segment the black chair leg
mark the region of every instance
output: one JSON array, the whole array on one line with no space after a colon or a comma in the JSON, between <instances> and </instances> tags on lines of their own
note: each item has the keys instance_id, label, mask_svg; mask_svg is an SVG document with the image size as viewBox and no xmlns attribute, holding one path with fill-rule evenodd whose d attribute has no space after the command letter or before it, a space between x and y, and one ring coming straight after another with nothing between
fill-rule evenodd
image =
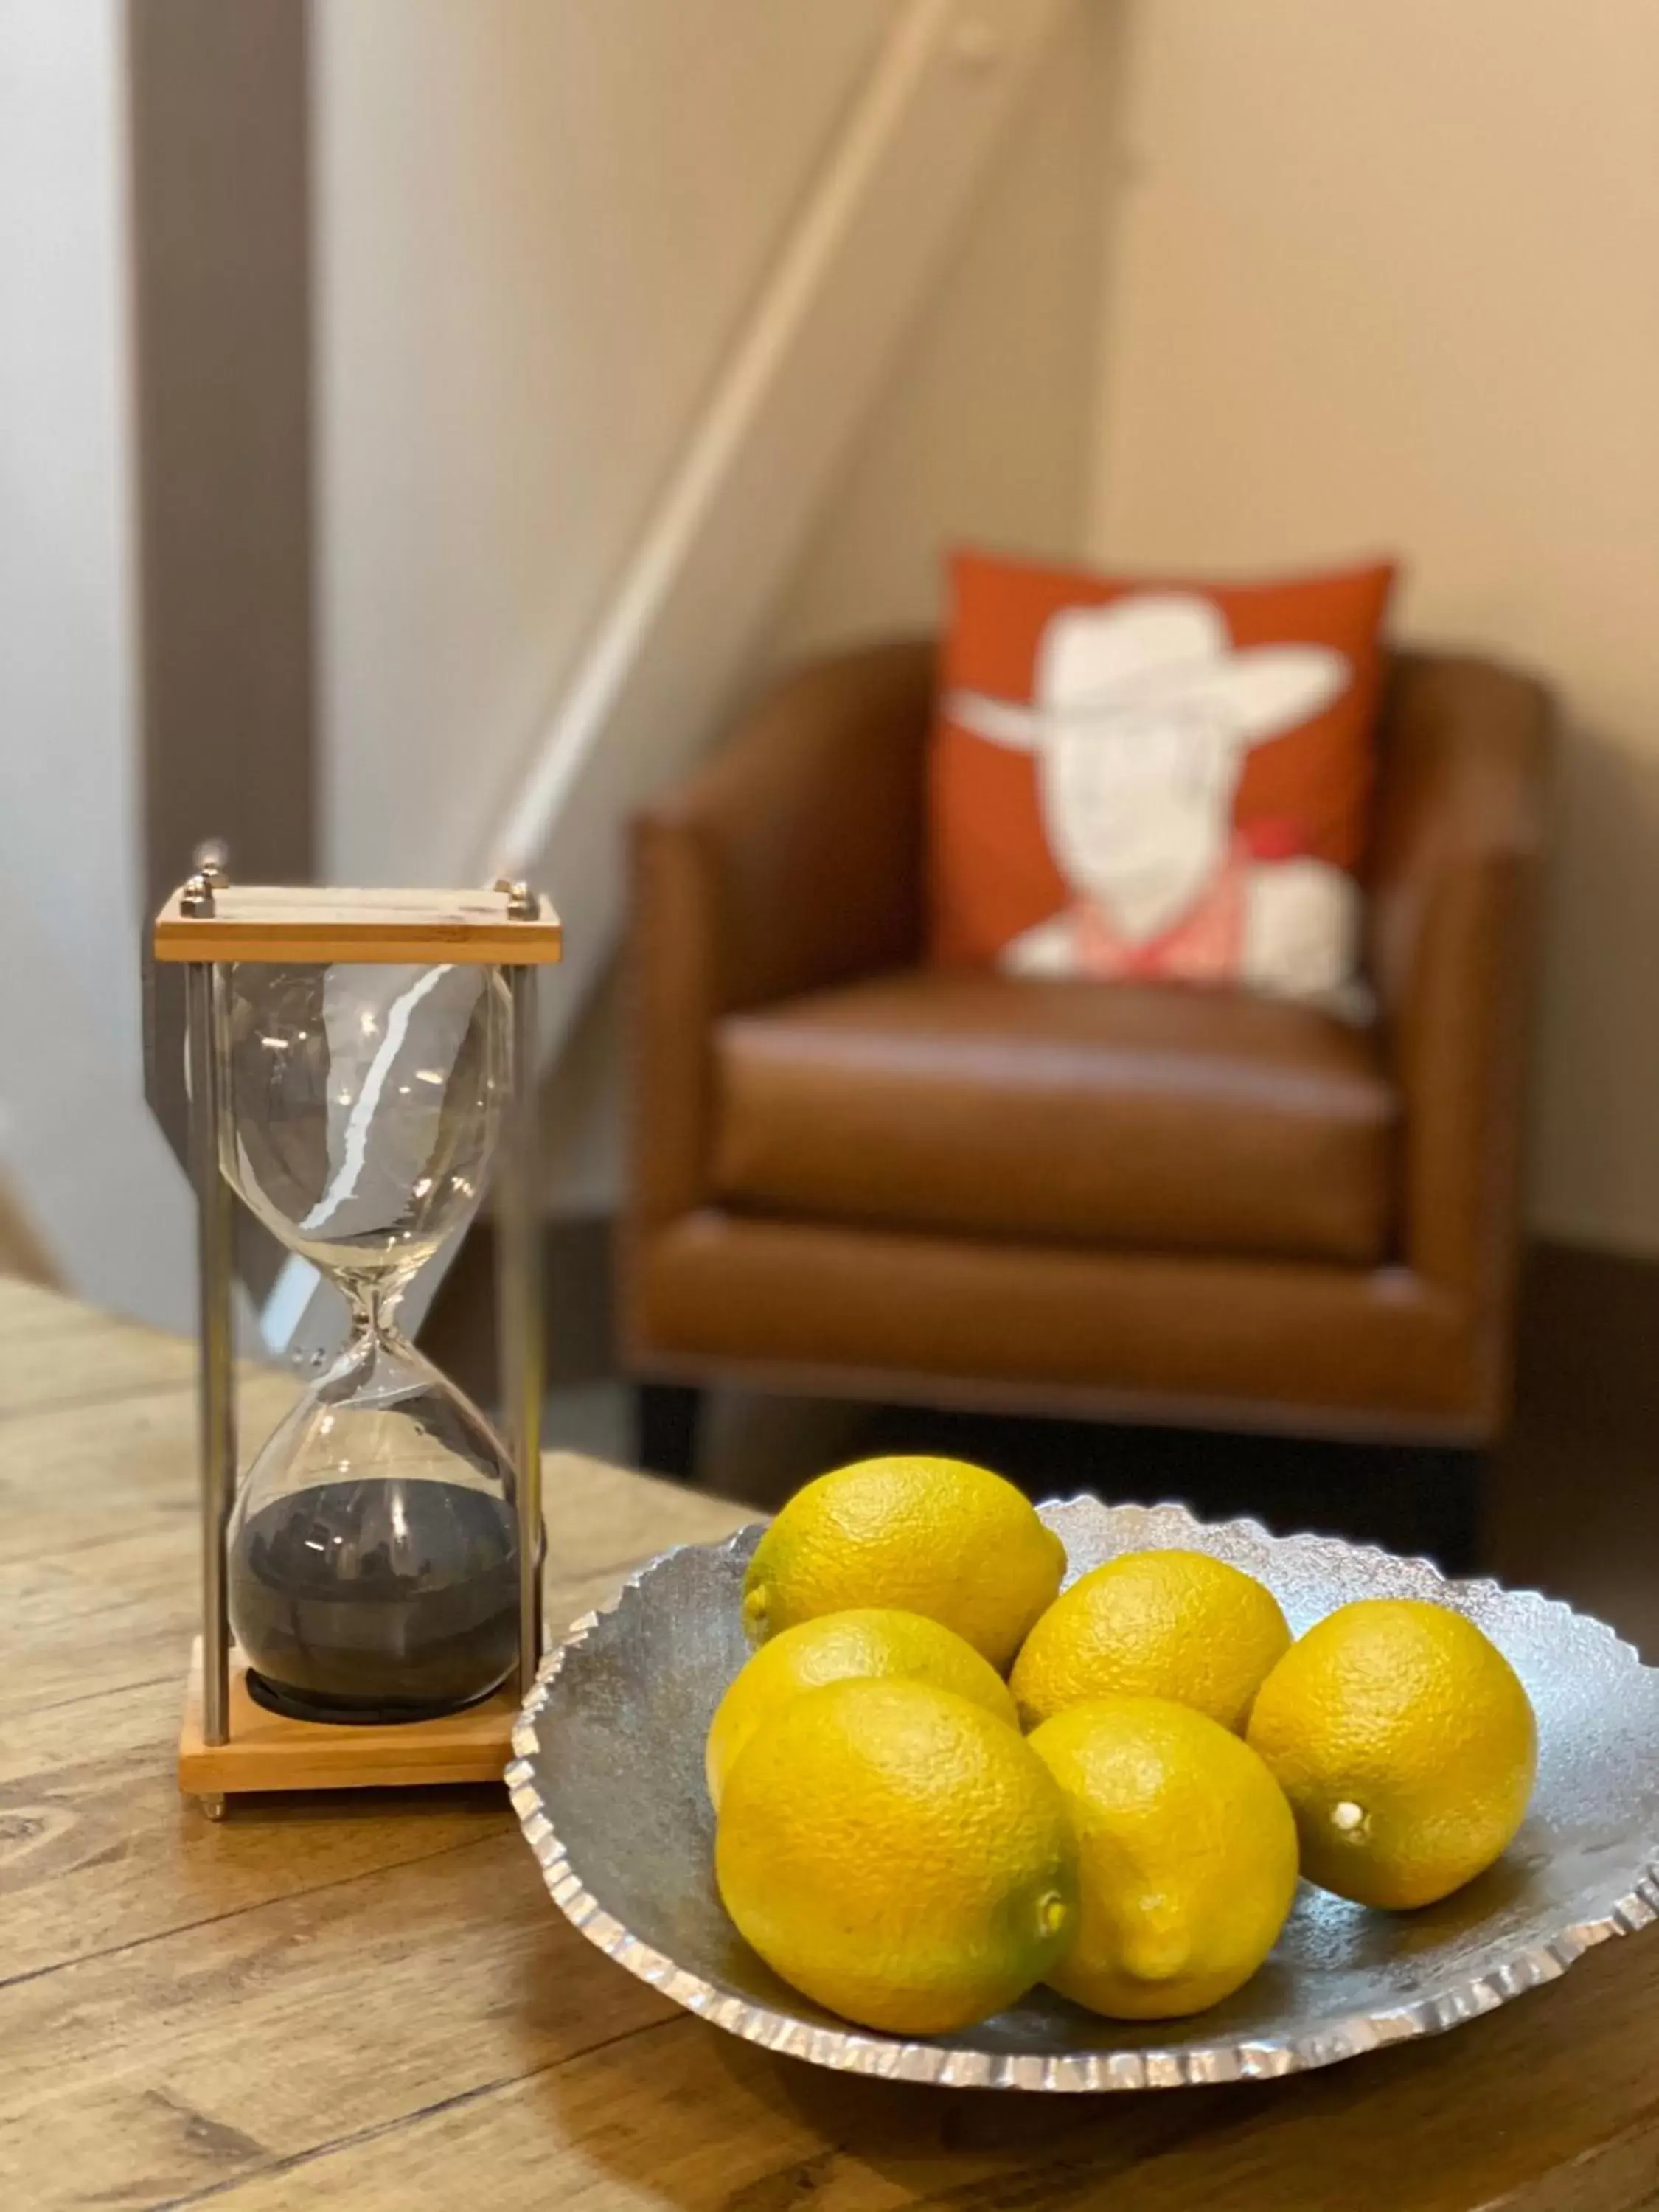
<instances>
[{"instance_id":1,"label":"black chair leg","mask_svg":"<svg viewBox=\"0 0 1659 2212\"><path fill-rule=\"evenodd\" d=\"M686 1481L696 1475L697 1436L702 1394L696 1386L652 1382L638 1386L636 1392L635 1462L645 1471Z\"/></svg>"},{"instance_id":2,"label":"black chair leg","mask_svg":"<svg viewBox=\"0 0 1659 2212\"><path fill-rule=\"evenodd\" d=\"M1426 1554L1448 1575L1474 1575L1483 1566L1483 1525L1487 1454L1474 1449L1422 1447L1395 1450L1379 1472L1363 1534L1395 1553Z\"/></svg>"}]
</instances>

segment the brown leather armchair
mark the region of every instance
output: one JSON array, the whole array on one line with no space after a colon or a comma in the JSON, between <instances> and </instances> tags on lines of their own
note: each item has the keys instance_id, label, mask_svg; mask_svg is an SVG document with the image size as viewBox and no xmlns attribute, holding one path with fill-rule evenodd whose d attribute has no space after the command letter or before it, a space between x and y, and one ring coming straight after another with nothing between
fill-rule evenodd
<instances>
[{"instance_id":1,"label":"brown leather armchair","mask_svg":"<svg viewBox=\"0 0 1659 2212\"><path fill-rule=\"evenodd\" d=\"M1338 1436L1477 1443L1500 1429L1509 1401L1523 1076L1551 702L1534 681L1473 659L1402 652L1393 661L1383 717L1367 935L1377 1018L1358 1027L1297 1005L1206 990L940 972L922 965L924 758L934 683L932 647L902 641L815 665L779 686L690 781L653 804L635 827L633 1183L622 1274L625 1352L640 1378Z\"/></svg>"}]
</instances>

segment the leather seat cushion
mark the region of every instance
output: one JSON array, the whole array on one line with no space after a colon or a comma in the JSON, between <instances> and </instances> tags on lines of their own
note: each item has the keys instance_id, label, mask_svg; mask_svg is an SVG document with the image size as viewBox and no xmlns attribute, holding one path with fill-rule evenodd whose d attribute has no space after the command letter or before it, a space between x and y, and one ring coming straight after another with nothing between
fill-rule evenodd
<instances>
[{"instance_id":1,"label":"leather seat cushion","mask_svg":"<svg viewBox=\"0 0 1659 2212\"><path fill-rule=\"evenodd\" d=\"M1223 991L913 970L724 1018L715 1030L713 1185L735 1211L997 1237L1375 1264L1389 1248L1398 1099L1371 1030L1299 1006Z\"/></svg>"},{"instance_id":2,"label":"leather seat cushion","mask_svg":"<svg viewBox=\"0 0 1659 2212\"><path fill-rule=\"evenodd\" d=\"M632 1246L623 1312L630 1364L641 1373L793 1393L1243 1429L1467 1441L1494 1427L1494 1375L1466 1301L1397 1265L1361 1269L1323 1262L1131 1251L759 1218L705 1207L645 1234Z\"/></svg>"}]
</instances>

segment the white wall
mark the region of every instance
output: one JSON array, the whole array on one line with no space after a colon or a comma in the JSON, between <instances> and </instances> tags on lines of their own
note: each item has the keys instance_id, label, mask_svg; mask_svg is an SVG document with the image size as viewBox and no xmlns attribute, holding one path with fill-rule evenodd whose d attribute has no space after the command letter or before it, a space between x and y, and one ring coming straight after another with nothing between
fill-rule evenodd
<instances>
[{"instance_id":1,"label":"white wall","mask_svg":"<svg viewBox=\"0 0 1659 2212\"><path fill-rule=\"evenodd\" d=\"M0 1178L64 1280L92 1300L179 1325L190 1317L189 1205L182 1178L143 1103L138 969L140 912L125 307L125 197L121 16L114 0L0 0Z\"/></svg>"},{"instance_id":2,"label":"white wall","mask_svg":"<svg viewBox=\"0 0 1659 2212\"><path fill-rule=\"evenodd\" d=\"M137 1000L132 663L130 599L119 13L113 0L0 0L0 804L7 893L52 918L51 933L72 984L84 993L112 1036L133 1037ZM127 955L115 969L109 953L118 938Z\"/></svg>"},{"instance_id":3,"label":"white wall","mask_svg":"<svg viewBox=\"0 0 1659 2212\"><path fill-rule=\"evenodd\" d=\"M1270 567L1393 546L1408 558L1404 627L1516 655L1559 680L1571 717L1559 784L1537 1101L1534 1217L1541 1230L1595 1243L1659 1252L1659 13L1644 0L1135 0L1131 27L1126 169L1115 196L1094 546L1107 559L1152 567Z\"/></svg>"},{"instance_id":4,"label":"white wall","mask_svg":"<svg viewBox=\"0 0 1659 2212\"><path fill-rule=\"evenodd\" d=\"M315 13L325 848L330 870L343 880L442 879L487 836L839 113L895 4L884 0L606 0L603 7L488 0L333 0Z\"/></svg>"}]
</instances>

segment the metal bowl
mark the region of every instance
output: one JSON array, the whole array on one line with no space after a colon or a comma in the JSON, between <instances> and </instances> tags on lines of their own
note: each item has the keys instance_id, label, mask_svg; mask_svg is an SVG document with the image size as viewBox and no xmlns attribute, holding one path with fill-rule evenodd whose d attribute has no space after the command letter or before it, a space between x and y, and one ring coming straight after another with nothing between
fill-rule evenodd
<instances>
[{"instance_id":1,"label":"metal bowl","mask_svg":"<svg viewBox=\"0 0 1659 2212\"><path fill-rule=\"evenodd\" d=\"M1607 1627L1558 1602L1485 1581L1449 1582L1430 1564L1314 1535L1275 1538L1250 1521L1206 1526L1176 1505L1109 1507L1087 1496L1039 1509L1067 1547L1070 1579L1126 1549L1182 1547L1212 1552L1255 1575L1275 1592L1296 1633L1342 1602L1379 1595L1425 1597L1465 1612L1509 1656L1533 1698L1541 1729L1539 1781L1527 1825L1506 1856L1477 1882L1439 1905L1406 1916L1370 1911L1304 1886L1279 1943L1264 1968L1225 2004L1187 2021L1136 2025L1100 2020L1040 1987L1019 2004L958 2034L911 2042L849 2026L786 1986L742 1942L720 1905L711 1871L714 1823L702 1779L703 1738L719 1698L746 1656L738 1601L758 1525L716 1547L678 1549L641 1571L608 1611L580 1620L545 1661L515 1731L507 1783L554 1900L589 1939L635 1974L732 2033L821 2065L858 2073L952 2086L1066 2091L1133 2089L1281 2076L1458 2025L1559 1976L1589 1947L1659 1917L1659 1676Z\"/></svg>"}]
</instances>

